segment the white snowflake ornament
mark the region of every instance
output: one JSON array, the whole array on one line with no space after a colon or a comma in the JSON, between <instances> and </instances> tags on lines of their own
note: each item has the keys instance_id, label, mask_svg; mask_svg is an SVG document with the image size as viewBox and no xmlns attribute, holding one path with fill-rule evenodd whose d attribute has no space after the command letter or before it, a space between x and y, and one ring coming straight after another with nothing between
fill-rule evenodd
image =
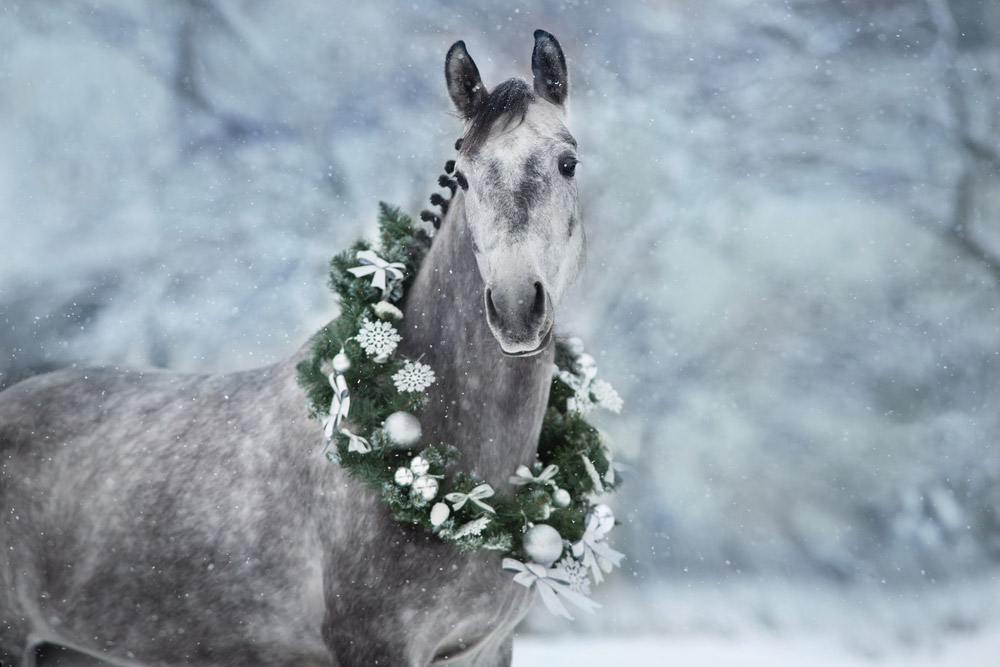
<instances>
[{"instance_id":1,"label":"white snowflake ornament","mask_svg":"<svg viewBox=\"0 0 1000 667\"><path fill-rule=\"evenodd\" d=\"M428 388L436 379L434 372L429 365L411 361L407 361L402 369L391 377L398 391L403 392L421 392Z\"/></svg>"},{"instance_id":2,"label":"white snowflake ornament","mask_svg":"<svg viewBox=\"0 0 1000 667\"><path fill-rule=\"evenodd\" d=\"M372 322L366 318L363 322L360 330L355 338L367 354L377 360L386 358L394 352L401 338L391 323L383 321Z\"/></svg>"},{"instance_id":3,"label":"white snowflake ornament","mask_svg":"<svg viewBox=\"0 0 1000 667\"><path fill-rule=\"evenodd\" d=\"M589 573L588 569L578 560L571 555L567 555L556 563L556 567L561 568L565 574L567 582L571 590L575 592L589 597L591 594L591 587Z\"/></svg>"}]
</instances>

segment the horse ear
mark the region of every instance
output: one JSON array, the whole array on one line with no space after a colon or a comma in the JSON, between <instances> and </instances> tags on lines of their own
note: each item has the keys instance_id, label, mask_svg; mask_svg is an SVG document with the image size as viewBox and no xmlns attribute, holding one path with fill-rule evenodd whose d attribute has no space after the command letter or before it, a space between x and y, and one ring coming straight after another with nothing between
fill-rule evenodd
<instances>
[{"instance_id":1,"label":"horse ear","mask_svg":"<svg viewBox=\"0 0 1000 667\"><path fill-rule=\"evenodd\" d=\"M545 30L536 30L534 34L535 42L532 57L532 69L534 80L534 89L537 95L554 104L561 106L565 104L568 98L569 91L568 73L564 54L556 38Z\"/></svg>"},{"instance_id":2,"label":"horse ear","mask_svg":"<svg viewBox=\"0 0 1000 667\"><path fill-rule=\"evenodd\" d=\"M446 56L445 67L446 82L449 95L456 108L467 121L475 116L487 95L487 91L481 80L477 66L468 53L463 41L458 41L452 45Z\"/></svg>"}]
</instances>

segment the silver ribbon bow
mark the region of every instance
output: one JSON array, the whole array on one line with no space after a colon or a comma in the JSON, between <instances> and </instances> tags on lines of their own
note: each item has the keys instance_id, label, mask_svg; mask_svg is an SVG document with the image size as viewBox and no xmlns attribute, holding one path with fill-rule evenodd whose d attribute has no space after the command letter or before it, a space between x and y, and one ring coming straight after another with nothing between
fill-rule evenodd
<instances>
[{"instance_id":1,"label":"silver ribbon bow","mask_svg":"<svg viewBox=\"0 0 1000 667\"><path fill-rule=\"evenodd\" d=\"M468 501L491 513L495 513L495 509L481 501L482 499L490 497L494 495L494 490L488 483L483 483L474 488L468 493L454 492L446 495L445 499L453 503L453 509L457 511Z\"/></svg>"},{"instance_id":2,"label":"silver ribbon bow","mask_svg":"<svg viewBox=\"0 0 1000 667\"><path fill-rule=\"evenodd\" d=\"M547 484L555 488L557 484L552 480L559 470L558 466L554 464L550 464L537 476L533 475L528 467L524 465L519 465L515 471L515 475L509 476L508 482L516 486L523 486L529 484L538 484L542 485Z\"/></svg>"},{"instance_id":3,"label":"silver ribbon bow","mask_svg":"<svg viewBox=\"0 0 1000 667\"><path fill-rule=\"evenodd\" d=\"M405 265L400 262L389 263L370 250L357 251L356 257L362 265L346 269L358 278L372 274L371 285L381 291L384 300L388 291L387 280L394 282L402 280L405 275Z\"/></svg>"},{"instance_id":4,"label":"silver ribbon bow","mask_svg":"<svg viewBox=\"0 0 1000 667\"><path fill-rule=\"evenodd\" d=\"M586 528L583 537L578 541L572 544L571 549L573 556L582 562L582 565L590 570L596 584L603 581L602 569L609 574L614 567L618 567L625 554L618 552L600 541L610 529L601 527L599 519L593 514L589 514L586 520Z\"/></svg>"},{"instance_id":5,"label":"silver ribbon bow","mask_svg":"<svg viewBox=\"0 0 1000 667\"><path fill-rule=\"evenodd\" d=\"M350 406L350 396L346 381L343 375L331 373L328 377L334 392L329 413L323 420L324 434L329 442L339 430L341 422L348 417Z\"/></svg>"},{"instance_id":6,"label":"silver ribbon bow","mask_svg":"<svg viewBox=\"0 0 1000 667\"><path fill-rule=\"evenodd\" d=\"M370 452L372 448L369 442L363 437L356 435L347 428L343 428L339 431L348 437L349 441L348 448L348 452L358 452L362 454Z\"/></svg>"},{"instance_id":7,"label":"silver ribbon bow","mask_svg":"<svg viewBox=\"0 0 1000 667\"><path fill-rule=\"evenodd\" d=\"M537 563L524 563L512 558L503 558L502 567L504 571L515 573L514 581L529 589L533 586L537 589L544 604L551 613L572 620L574 619L562 603L562 598L587 612L592 612L601 606L586 596L573 590L569 584L569 577L562 567L547 568Z\"/></svg>"}]
</instances>

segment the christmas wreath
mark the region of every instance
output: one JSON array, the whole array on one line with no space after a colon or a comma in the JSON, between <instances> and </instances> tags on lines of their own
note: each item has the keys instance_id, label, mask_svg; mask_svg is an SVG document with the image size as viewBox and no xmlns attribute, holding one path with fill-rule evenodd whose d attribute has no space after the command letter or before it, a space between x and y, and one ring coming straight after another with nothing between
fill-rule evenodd
<instances>
[{"instance_id":1,"label":"christmas wreath","mask_svg":"<svg viewBox=\"0 0 1000 667\"><path fill-rule=\"evenodd\" d=\"M435 377L433 369L420 361L399 358L396 354L404 314L396 305L410 285L430 244L430 236L397 208L380 204L378 250L362 239L332 259L329 285L340 297L340 316L314 336L311 357L298 364L298 382L305 391L310 416L322 421L328 444L327 457L378 494L397 522L420 526L464 550L490 550L502 556L502 566L520 585L537 588L544 603L554 613L570 618L564 600L589 611L599 606L589 598L591 580L598 584L624 557L603 541L615 523L611 509L596 499L618 487L610 449L599 431L588 423L585 416L598 406L619 413L623 401L609 383L597 378L597 365L578 338L558 340L550 396L539 439L536 462L512 471L508 481L517 489L513 495L497 492L487 481L457 470L458 449L445 442L414 449L422 434L418 416Z\"/></svg>"}]
</instances>

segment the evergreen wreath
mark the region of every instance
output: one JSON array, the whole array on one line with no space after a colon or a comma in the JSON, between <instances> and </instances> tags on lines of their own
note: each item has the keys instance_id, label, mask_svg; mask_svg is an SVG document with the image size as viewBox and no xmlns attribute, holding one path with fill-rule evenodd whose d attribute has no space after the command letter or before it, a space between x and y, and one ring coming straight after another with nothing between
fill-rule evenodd
<instances>
[{"instance_id":1,"label":"evergreen wreath","mask_svg":"<svg viewBox=\"0 0 1000 667\"><path fill-rule=\"evenodd\" d=\"M488 482L454 468L460 453L449 443L436 443L415 450L420 437L419 412L426 402L426 390L435 380L433 369L417 360L403 360L394 355L404 314L395 304L409 288L431 243L430 236L397 208L380 203L378 254L364 239L332 258L329 285L340 298L340 315L313 338L312 355L298 365L298 382L305 392L310 416L323 422L328 444L327 457L380 496L397 522L419 526L462 549L495 551L503 558L502 565L524 587L536 586L549 611L572 619L561 601L569 601L589 611L600 605L589 599L591 577L596 584L625 556L602 542L615 521L608 505L595 504L596 497L618 488L611 453L602 435L584 417L597 406L619 412L623 402L609 383L596 379L596 364L579 339L558 340L550 396L538 443L537 460L530 466L519 466L508 480L517 488L513 496L496 492ZM437 195L431 199L446 211L447 202Z\"/></svg>"}]
</instances>

